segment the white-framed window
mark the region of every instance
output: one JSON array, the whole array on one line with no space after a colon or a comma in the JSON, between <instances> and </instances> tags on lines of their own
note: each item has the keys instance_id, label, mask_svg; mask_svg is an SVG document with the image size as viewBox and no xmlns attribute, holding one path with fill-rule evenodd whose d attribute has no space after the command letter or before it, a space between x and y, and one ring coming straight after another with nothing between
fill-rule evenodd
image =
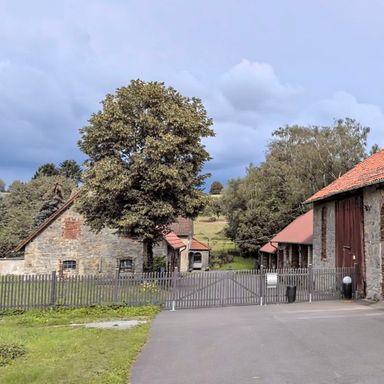
<instances>
[{"instance_id":1,"label":"white-framed window","mask_svg":"<svg viewBox=\"0 0 384 384\"><path fill-rule=\"evenodd\" d=\"M122 272L133 272L133 259L131 258L127 258L123 259L120 259L119 262L119 271Z\"/></svg>"}]
</instances>

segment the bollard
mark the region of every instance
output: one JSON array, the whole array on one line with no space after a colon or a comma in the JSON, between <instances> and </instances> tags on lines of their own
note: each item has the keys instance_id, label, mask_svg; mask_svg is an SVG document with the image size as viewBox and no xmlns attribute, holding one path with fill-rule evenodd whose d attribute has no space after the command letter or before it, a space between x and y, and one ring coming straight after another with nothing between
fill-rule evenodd
<instances>
[{"instance_id":1,"label":"bollard","mask_svg":"<svg viewBox=\"0 0 384 384\"><path fill-rule=\"evenodd\" d=\"M345 300L346 299L351 300L352 298L352 278L349 276L345 276L342 281L342 294Z\"/></svg>"}]
</instances>

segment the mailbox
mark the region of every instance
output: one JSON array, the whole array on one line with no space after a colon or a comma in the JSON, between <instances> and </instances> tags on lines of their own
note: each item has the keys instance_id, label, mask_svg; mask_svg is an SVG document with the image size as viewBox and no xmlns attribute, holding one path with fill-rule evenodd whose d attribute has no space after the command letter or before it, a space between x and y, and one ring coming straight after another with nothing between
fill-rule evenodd
<instances>
[{"instance_id":1,"label":"mailbox","mask_svg":"<svg viewBox=\"0 0 384 384\"><path fill-rule=\"evenodd\" d=\"M270 288L276 288L278 283L278 274L276 273L267 273L266 276L267 287Z\"/></svg>"}]
</instances>

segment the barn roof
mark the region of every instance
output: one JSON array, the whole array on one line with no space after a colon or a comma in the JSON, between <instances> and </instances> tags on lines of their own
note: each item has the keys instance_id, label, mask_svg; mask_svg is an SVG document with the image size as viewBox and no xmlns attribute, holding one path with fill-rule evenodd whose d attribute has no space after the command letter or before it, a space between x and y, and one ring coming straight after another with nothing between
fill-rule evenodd
<instances>
[{"instance_id":1,"label":"barn roof","mask_svg":"<svg viewBox=\"0 0 384 384\"><path fill-rule=\"evenodd\" d=\"M195 238L192 238L192 240L190 248L192 250L199 250L203 251L206 250L210 250L210 247L204 243L202 242L201 242Z\"/></svg>"},{"instance_id":2,"label":"barn roof","mask_svg":"<svg viewBox=\"0 0 384 384\"><path fill-rule=\"evenodd\" d=\"M380 183L384 183L384 150L381 150L355 166L355 167L333 182L326 187L322 189L305 201L305 203L312 203L332 197L341 193L356 190L371 185Z\"/></svg>"},{"instance_id":3,"label":"barn roof","mask_svg":"<svg viewBox=\"0 0 384 384\"><path fill-rule=\"evenodd\" d=\"M298 244L309 245L313 243L313 210L310 210L297 218L286 227L274 237L272 238L270 242L264 245L260 250L261 252L270 253L276 253L276 249L273 245L277 245L278 243L293 244Z\"/></svg>"}]
</instances>

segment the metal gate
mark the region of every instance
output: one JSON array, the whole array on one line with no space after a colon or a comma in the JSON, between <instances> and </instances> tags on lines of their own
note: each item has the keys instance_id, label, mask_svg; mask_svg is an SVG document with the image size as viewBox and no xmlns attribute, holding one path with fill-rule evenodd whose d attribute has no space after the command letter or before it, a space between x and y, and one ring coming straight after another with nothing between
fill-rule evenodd
<instances>
[{"instance_id":1,"label":"metal gate","mask_svg":"<svg viewBox=\"0 0 384 384\"><path fill-rule=\"evenodd\" d=\"M339 268L319 269L311 268L300 269L256 270L234 271L220 271L185 273L174 273L172 288L165 304L166 309L213 307L244 305L261 305L287 302L287 286L294 286L296 290L296 302L338 299L342 297L342 280L344 276L351 276L353 281L356 282L356 268Z\"/></svg>"}]
</instances>

